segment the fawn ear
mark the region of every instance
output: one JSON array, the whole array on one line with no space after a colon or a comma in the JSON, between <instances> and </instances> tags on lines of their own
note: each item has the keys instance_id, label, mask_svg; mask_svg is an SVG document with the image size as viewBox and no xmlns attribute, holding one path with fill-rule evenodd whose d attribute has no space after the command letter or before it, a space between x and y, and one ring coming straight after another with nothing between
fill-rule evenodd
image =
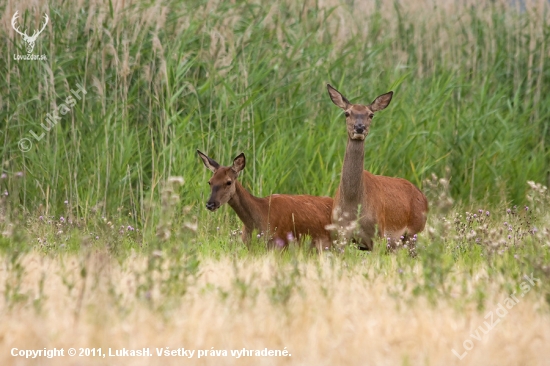
<instances>
[{"instance_id":1,"label":"fawn ear","mask_svg":"<svg viewBox=\"0 0 550 366\"><path fill-rule=\"evenodd\" d=\"M234 159L233 164L231 168L237 174L241 172L245 167L246 162L244 153L241 153Z\"/></svg>"},{"instance_id":2,"label":"fawn ear","mask_svg":"<svg viewBox=\"0 0 550 366\"><path fill-rule=\"evenodd\" d=\"M351 104L344 96L333 87L329 84L327 84L327 89L330 97L334 104L341 108L345 110L348 109Z\"/></svg>"},{"instance_id":3,"label":"fawn ear","mask_svg":"<svg viewBox=\"0 0 550 366\"><path fill-rule=\"evenodd\" d=\"M217 162L207 156L203 153L198 150L197 151L197 152L199 156L202 160L204 164L208 169L214 173L216 172L216 171L220 166Z\"/></svg>"},{"instance_id":4,"label":"fawn ear","mask_svg":"<svg viewBox=\"0 0 550 366\"><path fill-rule=\"evenodd\" d=\"M370 108L372 112L376 112L385 109L390 103L392 99L393 93L393 91L390 91L390 92L383 94L379 96L374 100L370 106Z\"/></svg>"}]
</instances>

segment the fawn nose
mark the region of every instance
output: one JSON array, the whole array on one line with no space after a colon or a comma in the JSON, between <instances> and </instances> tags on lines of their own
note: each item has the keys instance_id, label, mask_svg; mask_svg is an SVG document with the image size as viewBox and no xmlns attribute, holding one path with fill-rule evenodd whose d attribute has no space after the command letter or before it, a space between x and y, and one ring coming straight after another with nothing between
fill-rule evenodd
<instances>
[{"instance_id":1,"label":"fawn nose","mask_svg":"<svg viewBox=\"0 0 550 366\"><path fill-rule=\"evenodd\" d=\"M366 130L365 125L361 124L356 124L355 126L354 124L354 129L356 133L361 134Z\"/></svg>"},{"instance_id":2,"label":"fawn nose","mask_svg":"<svg viewBox=\"0 0 550 366\"><path fill-rule=\"evenodd\" d=\"M207 202L206 204L206 208L211 211L212 211L216 208L216 204L213 202Z\"/></svg>"}]
</instances>

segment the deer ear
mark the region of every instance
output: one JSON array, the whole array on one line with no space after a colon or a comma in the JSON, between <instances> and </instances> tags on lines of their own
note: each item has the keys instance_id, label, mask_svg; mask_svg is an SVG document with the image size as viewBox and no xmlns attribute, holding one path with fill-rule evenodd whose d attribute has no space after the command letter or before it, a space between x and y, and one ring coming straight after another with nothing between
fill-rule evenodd
<instances>
[{"instance_id":1,"label":"deer ear","mask_svg":"<svg viewBox=\"0 0 550 366\"><path fill-rule=\"evenodd\" d=\"M197 151L197 152L199 156L202 160L204 164L208 169L214 173L216 172L216 171L220 166L217 162L207 156L203 153L198 150Z\"/></svg>"},{"instance_id":2,"label":"deer ear","mask_svg":"<svg viewBox=\"0 0 550 366\"><path fill-rule=\"evenodd\" d=\"M245 156L244 153L241 153L234 159L233 164L231 169L236 173L238 174L239 173L245 168L246 162Z\"/></svg>"},{"instance_id":3,"label":"deer ear","mask_svg":"<svg viewBox=\"0 0 550 366\"><path fill-rule=\"evenodd\" d=\"M393 90L389 92L381 95L376 98L372 103L370 107L373 113L384 109L390 104L393 94Z\"/></svg>"},{"instance_id":4,"label":"deer ear","mask_svg":"<svg viewBox=\"0 0 550 366\"><path fill-rule=\"evenodd\" d=\"M333 87L329 84L327 84L327 89L330 97L334 104L341 108L345 110L348 109L351 103L339 92Z\"/></svg>"}]
</instances>

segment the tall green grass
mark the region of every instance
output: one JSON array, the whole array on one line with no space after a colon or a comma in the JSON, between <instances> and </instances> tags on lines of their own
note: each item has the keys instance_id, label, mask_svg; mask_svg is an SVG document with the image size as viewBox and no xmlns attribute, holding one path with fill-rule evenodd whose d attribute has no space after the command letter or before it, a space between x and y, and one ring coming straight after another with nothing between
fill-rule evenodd
<instances>
[{"instance_id":1,"label":"tall green grass","mask_svg":"<svg viewBox=\"0 0 550 366\"><path fill-rule=\"evenodd\" d=\"M202 206L209 192L206 182L210 174L200 163L194 151L198 148L226 165L241 151L248 157L243 182L254 194L301 193L332 196L337 188L346 141L343 116L328 98L325 83L330 82L353 102L368 103L378 95L394 89L394 98L388 109L376 116L366 143L365 168L377 174L404 177L419 186L433 173L441 177L449 166L451 196L464 202L523 202L529 179L548 185L550 177L550 74L548 64L549 6L528 4L522 7L501 2L441 4L426 1L400 2L272 1L237 2L215 1L65 1L39 1L36 7L10 1L0 6L2 16L0 74L2 84L0 118L2 172L9 176L0 181L2 191L18 192L14 202L28 212L84 218L118 215L141 228L159 220L159 211L152 209L168 176L183 176L186 182L179 192L185 205L194 205L196 213L204 213ZM31 30L39 26L41 14L47 12L52 20L37 42L34 54L47 54L48 61L13 61L13 53L25 54L24 44L9 22L18 9L24 26ZM62 103L79 82L88 93L41 141L34 141L29 130L41 133L45 116ZM24 154L17 148L21 138L31 138L35 146ZM215 225L227 218L212 217ZM22 180L14 174L24 172Z\"/></svg>"}]
</instances>

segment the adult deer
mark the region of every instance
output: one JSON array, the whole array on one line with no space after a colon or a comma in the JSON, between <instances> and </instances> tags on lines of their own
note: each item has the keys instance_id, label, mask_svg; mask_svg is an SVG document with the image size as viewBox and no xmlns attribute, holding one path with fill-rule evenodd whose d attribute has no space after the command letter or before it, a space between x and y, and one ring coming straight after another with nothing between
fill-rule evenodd
<instances>
[{"instance_id":1,"label":"adult deer","mask_svg":"<svg viewBox=\"0 0 550 366\"><path fill-rule=\"evenodd\" d=\"M393 245L402 237L406 238L423 230L426 222L428 207L427 199L421 191L411 183L405 179L374 175L364 169L364 141L367 135L375 113L386 108L389 104L393 95L392 91L379 96L368 106L350 103L342 94L329 84L326 85L332 102L345 111L348 139L343 164L341 180L335 196L332 217L333 223L340 233L344 233L346 239L356 241L362 249L372 250L373 246L373 238L378 230L379 237L388 237ZM352 231L355 222L358 228Z\"/></svg>"},{"instance_id":2,"label":"adult deer","mask_svg":"<svg viewBox=\"0 0 550 366\"><path fill-rule=\"evenodd\" d=\"M214 173L209 182L211 193L206 205L207 210L214 211L226 202L235 211L244 225L242 236L242 241L248 244L254 230L264 234L268 239L270 246L276 245L282 247L286 247L292 238L301 239L307 234L311 237L315 246L322 248L330 247L330 234L324 226L331 225L331 216L333 199L329 197L320 197L305 195L291 195L275 194L262 198L255 197L244 188L237 179L240 173L245 167L245 156L243 152L234 159L232 166L222 166L198 150L198 154L206 167Z\"/></svg>"}]
</instances>

